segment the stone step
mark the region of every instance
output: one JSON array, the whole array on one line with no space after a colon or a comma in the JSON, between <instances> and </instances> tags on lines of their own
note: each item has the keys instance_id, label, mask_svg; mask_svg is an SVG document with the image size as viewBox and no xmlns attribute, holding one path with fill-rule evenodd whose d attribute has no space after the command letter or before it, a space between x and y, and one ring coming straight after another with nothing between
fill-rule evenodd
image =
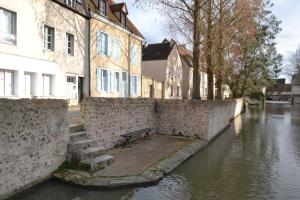
<instances>
[{"instance_id":1,"label":"stone step","mask_svg":"<svg viewBox=\"0 0 300 200\"><path fill-rule=\"evenodd\" d=\"M72 141L70 142L68 151L72 153L78 152L81 152L86 149L88 148L97 146L97 141L93 139L84 139L86 140Z\"/></svg>"},{"instance_id":2,"label":"stone step","mask_svg":"<svg viewBox=\"0 0 300 200\"><path fill-rule=\"evenodd\" d=\"M76 132L70 133L70 141L77 141L87 139L87 133L86 131L82 131L80 132Z\"/></svg>"},{"instance_id":3,"label":"stone step","mask_svg":"<svg viewBox=\"0 0 300 200\"><path fill-rule=\"evenodd\" d=\"M90 159L92 159L104 154L106 151L107 150L103 147L91 147L87 149L86 149L81 152L79 157L80 159L80 161Z\"/></svg>"},{"instance_id":4,"label":"stone step","mask_svg":"<svg viewBox=\"0 0 300 200\"><path fill-rule=\"evenodd\" d=\"M84 131L84 127L83 124L74 124L76 125L71 125L69 128L69 132L72 133L77 132Z\"/></svg>"},{"instance_id":5,"label":"stone step","mask_svg":"<svg viewBox=\"0 0 300 200\"><path fill-rule=\"evenodd\" d=\"M113 162L113 156L109 155L102 155L95 158L86 160L80 162L80 166L84 169L90 171L94 171L106 168L108 166Z\"/></svg>"}]
</instances>

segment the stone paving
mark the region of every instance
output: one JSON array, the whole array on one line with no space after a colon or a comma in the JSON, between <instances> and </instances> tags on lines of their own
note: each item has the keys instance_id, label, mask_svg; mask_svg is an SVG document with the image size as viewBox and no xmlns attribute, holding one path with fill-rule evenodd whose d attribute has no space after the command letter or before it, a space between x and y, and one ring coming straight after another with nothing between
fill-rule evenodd
<instances>
[{"instance_id":1,"label":"stone paving","mask_svg":"<svg viewBox=\"0 0 300 200\"><path fill-rule=\"evenodd\" d=\"M183 137L171 136L157 135L155 136L151 136L151 140L142 139L135 141L128 147L121 147L110 150L107 153L114 156L114 163L107 168L94 173L90 173L82 171L66 169L55 174L56 177L64 181L83 186L91 186L101 188L109 188L125 186L140 185L155 183L173 170L186 160L208 144L208 142L200 139Z\"/></svg>"}]
</instances>

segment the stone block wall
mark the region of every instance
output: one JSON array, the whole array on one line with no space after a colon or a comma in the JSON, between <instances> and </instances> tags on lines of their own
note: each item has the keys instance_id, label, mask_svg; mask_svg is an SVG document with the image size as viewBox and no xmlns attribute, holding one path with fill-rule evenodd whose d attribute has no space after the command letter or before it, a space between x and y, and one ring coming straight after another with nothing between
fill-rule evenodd
<instances>
[{"instance_id":1,"label":"stone block wall","mask_svg":"<svg viewBox=\"0 0 300 200\"><path fill-rule=\"evenodd\" d=\"M63 100L34 100L24 99L16 100L0 99L0 187L0 199L7 197L47 178L57 169L60 164L66 160L66 156L68 140L67 102Z\"/></svg>"},{"instance_id":2,"label":"stone block wall","mask_svg":"<svg viewBox=\"0 0 300 200\"><path fill-rule=\"evenodd\" d=\"M157 133L161 134L172 135L194 136L204 138L208 131L208 127L209 113L208 111L209 103L206 101L182 100L157 100Z\"/></svg>"},{"instance_id":3,"label":"stone block wall","mask_svg":"<svg viewBox=\"0 0 300 200\"><path fill-rule=\"evenodd\" d=\"M133 99L111 98L86 98L81 105L81 109L82 121L85 127L88 132L90 137L97 139L99 145L101 145L106 148L111 148L120 143L121 139L120 135L131 132L140 130L146 128L155 128L156 124L155 119L155 105L154 100L148 99Z\"/></svg>"},{"instance_id":4,"label":"stone block wall","mask_svg":"<svg viewBox=\"0 0 300 200\"><path fill-rule=\"evenodd\" d=\"M157 100L157 132L160 134L174 135L193 136L209 140L213 138L225 128L229 125L230 120L232 119L242 112L243 108L243 101L240 99L236 100L210 101L205 101L175 100L171 101L165 100Z\"/></svg>"}]
</instances>

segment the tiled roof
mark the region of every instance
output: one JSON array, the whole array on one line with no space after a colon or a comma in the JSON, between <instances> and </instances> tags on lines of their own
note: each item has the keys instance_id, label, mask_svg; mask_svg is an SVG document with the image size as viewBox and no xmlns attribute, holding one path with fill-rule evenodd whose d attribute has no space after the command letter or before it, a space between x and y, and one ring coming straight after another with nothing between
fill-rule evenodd
<instances>
[{"instance_id":1,"label":"tiled roof","mask_svg":"<svg viewBox=\"0 0 300 200\"><path fill-rule=\"evenodd\" d=\"M118 25L122 26L121 23L117 17L113 12L112 7L114 10L120 7L120 5L124 6L125 3L115 4L116 3L112 0L106 0L108 6L106 6L106 17L112 22ZM140 32L131 21L127 16L126 23L126 29L132 33L142 38L144 38L142 34ZM97 0L88 0L89 6L89 7L93 12L98 13L99 13L99 1ZM113 6L118 5L115 7Z\"/></svg>"},{"instance_id":2,"label":"tiled roof","mask_svg":"<svg viewBox=\"0 0 300 200\"><path fill-rule=\"evenodd\" d=\"M74 2L73 6L68 6L65 2L65 0L51 0L54 2L62 6L79 14L83 16L88 18L89 16L88 5L85 0L84 0L82 4L77 2L78 1L74 1Z\"/></svg>"},{"instance_id":3,"label":"tiled roof","mask_svg":"<svg viewBox=\"0 0 300 200\"><path fill-rule=\"evenodd\" d=\"M143 61L158 60L167 60L167 59L171 52L175 44L165 40L161 43L154 44L150 44L148 45L143 48L143 54L142 59Z\"/></svg>"}]
</instances>

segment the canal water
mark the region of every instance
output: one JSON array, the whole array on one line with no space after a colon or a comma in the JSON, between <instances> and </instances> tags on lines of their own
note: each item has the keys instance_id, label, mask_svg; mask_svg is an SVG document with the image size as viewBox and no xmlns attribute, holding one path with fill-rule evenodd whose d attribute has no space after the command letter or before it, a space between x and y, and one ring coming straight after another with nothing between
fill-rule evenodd
<instances>
[{"instance_id":1,"label":"canal water","mask_svg":"<svg viewBox=\"0 0 300 200\"><path fill-rule=\"evenodd\" d=\"M102 191L80 188L58 182L53 180L40 184L13 198L13 200L130 200L211 200L248 200L279 199L277 200L300 199L300 107L293 106L286 104L266 104L265 108L249 108L246 113L234 120L229 128L206 148L185 163L155 186L143 187L128 189Z\"/></svg>"}]
</instances>

